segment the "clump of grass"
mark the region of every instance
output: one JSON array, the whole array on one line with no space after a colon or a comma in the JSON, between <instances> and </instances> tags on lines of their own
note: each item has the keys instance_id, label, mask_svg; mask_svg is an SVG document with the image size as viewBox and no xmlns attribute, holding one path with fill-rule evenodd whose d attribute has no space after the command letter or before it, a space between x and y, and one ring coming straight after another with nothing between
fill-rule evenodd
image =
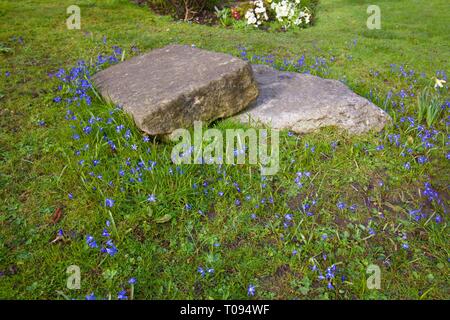
<instances>
[{"instance_id":1,"label":"clump of grass","mask_svg":"<svg viewBox=\"0 0 450 320\"><path fill-rule=\"evenodd\" d=\"M0 53L13 53L14 51L13 49L5 45L4 43L0 42Z\"/></svg>"},{"instance_id":2,"label":"clump of grass","mask_svg":"<svg viewBox=\"0 0 450 320\"><path fill-rule=\"evenodd\" d=\"M429 88L424 88L417 98L417 119L420 124L425 120L426 124L430 127L434 125L440 118L442 113L441 101L438 97L430 92Z\"/></svg>"}]
</instances>

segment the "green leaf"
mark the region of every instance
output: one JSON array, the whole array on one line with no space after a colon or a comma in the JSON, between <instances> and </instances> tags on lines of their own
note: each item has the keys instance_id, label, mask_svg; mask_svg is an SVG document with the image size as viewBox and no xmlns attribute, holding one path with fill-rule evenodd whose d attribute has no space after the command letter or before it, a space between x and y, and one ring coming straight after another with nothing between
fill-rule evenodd
<instances>
[{"instance_id":1,"label":"green leaf","mask_svg":"<svg viewBox=\"0 0 450 320\"><path fill-rule=\"evenodd\" d=\"M165 215L157 219L155 219L155 222L158 223L165 223L171 220L172 218L173 217L169 214L165 214Z\"/></svg>"}]
</instances>

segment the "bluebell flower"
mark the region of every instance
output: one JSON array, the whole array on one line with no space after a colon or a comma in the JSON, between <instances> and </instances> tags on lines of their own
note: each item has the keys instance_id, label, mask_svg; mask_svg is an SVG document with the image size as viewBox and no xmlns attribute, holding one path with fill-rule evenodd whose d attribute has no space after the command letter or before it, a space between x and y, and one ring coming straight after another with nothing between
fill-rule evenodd
<instances>
[{"instance_id":1,"label":"bluebell flower","mask_svg":"<svg viewBox=\"0 0 450 320\"><path fill-rule=\"evenodd\" d=\"M115 200L107 198L105 201L106 208L107 207L108 207L112 208L114 206Z\"/></svg>"},{"instance_id":2,"label":"bluebell flower","mask_svg":"<svg viewBox=\"0 0 450 320\"><path fill-rule=\"evenodd\" d=\"M94 293L89 294L91 295L86 295L85 299L88 300L96 300L96 295L95 297Z\"/></svg>"},{"instance_id":3,"label":"bluebell flower","mask_svg":"<svg viewBox=\"0 0 450 320\"><path fill-rule=\"evenodd\" d=\"M247 289L247 295L250 296L254 296L256 292L255 286L251 284L250 284Z\"/></svg>"},{"instance_id":4,"label":"bluebell flower","mask_svg":"<svg viewBox=\"0 0 450 320\"><path fill-rule=\"evenodd\" d=\"M417 158L419 164L423 164L427 162L428 160L426 156L419 156L418 159Z\"/></svg>"},{"instance_id":5,"label":"bluebell flower","mask_svg":"<svg viewBox=\"0 0 450 320\"><path fill-rule=\"evenodd\" d=\"M203 268L199 266L197 269L197 272L201 274L202 278L203 277L205 276L205 272Z\"/></svg>"},{"instance_id":6,"label":"bluebell flower","mask_svg":"<svg viewBox=\"0 0 450 320\"><path fill-rule=\"evenodd\" d=\"M93 236L89 235L87 235L86 238L86 242L90 248L97 248L98 246Z\"/></svg>"},{"instance_id":7,"label":"bluebell flower","mask_svg":"<svg viewBox=\"0 0 450 320\"><path fill-rule=\"evenodd\" d=\"M118 294L118 299L120 300L124 300L128 299L128 296L125 294L127 294L126 290L121 290Z\"/></svg>"},{"instance_id":8,"label":"bluebell flower","mask_svg":"<svg viewBox=\"0 0 450 320\"><path fill-rule=\"evenodd\" d=\"M147 201L150 202L156 202L156 196L154 194L150 194L149 196L148 194Z\"/></svg>"},{"instance_id":9,"label":"bluebell flower","mask_svg":"<svg viewBox=\"0 0 450 320\"><path fill-rule=\"evenodd\" d=\"M102 236L106 237L110 237L110 235L107 229L105 228L104 227L102 234Z\"/></svg>"},{"instance_id":10,"label":"bluebell flower","mask_svg":"<svg viewBox=\"0 0 450 320\"><path fill-rule=\"evenodd\" d=\"M133 277L129 279L128 283L132 285L134 285L136 282L136 278Z\"/></svg>"}]
</instances>

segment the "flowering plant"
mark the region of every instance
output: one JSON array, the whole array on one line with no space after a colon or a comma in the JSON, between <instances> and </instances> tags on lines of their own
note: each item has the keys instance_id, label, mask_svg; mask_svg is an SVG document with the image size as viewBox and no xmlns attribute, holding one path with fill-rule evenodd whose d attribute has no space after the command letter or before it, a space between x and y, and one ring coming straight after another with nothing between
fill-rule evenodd
<instances>
[{"instance_id":1,"label":"flowering plant","mask_svg":"<svg viewBox=\"0 0 450 320\"><path fill-rule=\"evenodd\" d=\"M245 16L248 25L253 25L257 28L266 21L274 19L282 23L284 29L288 29L291 25L300 26L305 26L311 23L311 19L312 15L310 11L306 6L302 6L301 0L256 0L251 3L251 8L247 10ZM268 7L266 9L266 2Z\"/></svg>"},{"instance_id":2,"label":"flowering plant","mask_svg":"<svg viewBox=\"0 0 450 320\"><path fill-rule=\"evenodd\" d=\"M280 22L284 23L284 27L285 29L289 28L293 24L297 26L304 24L304 25L308 25L311 21L311 14L308 8L301 6L301 0L283 0L276 2L272 2L271 9L275 11L276 19Z\"/></svg>"},{"instance_id":3,"label":"flowering plant","mask_svg":"<svg viewBox=\"0 0 450 320\"><path fill-rule=\"evenodd\" d=\"M267 11L264 2L261 0L256 0L252 2L252 7L246 12L245 17L247 21L247 24L252 25L256 27L260 26L263 22L268 20L269 18L267 14Z\"/></svg>"}]
</instances>

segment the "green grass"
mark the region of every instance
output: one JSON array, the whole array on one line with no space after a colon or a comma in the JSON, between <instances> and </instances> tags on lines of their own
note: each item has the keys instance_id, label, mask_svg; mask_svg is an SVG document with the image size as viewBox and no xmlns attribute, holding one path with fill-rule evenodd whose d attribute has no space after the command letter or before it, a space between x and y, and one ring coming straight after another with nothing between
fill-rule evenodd
<instances>
[{"instance_id":1,"label":"green grass","mask_svg":"<svg viewBox=\"0 0 450 320\"><path fill-rule=\"evenodd\" d=\"M315 27L286 33L266 32L251 29L235 30L176 22L124 1L79 1L3 1L0 5L0 41L2 50L0 59L0 299L49 299L82 298L93 291L98 297L115 298L131 276L137 278L133 296L138 299L208 299L247 298L247 286L256 285L256 298L292 299L448 299L448 185L449 177L447 108L433 124L436 133L427 149L422 142L423 132L401 117L416 117L419 109L416 97L427 87L434 91L431 79L437 70L449 71L448 55L450 39L447 30L450 17L447 1L378 1L382 14L382 30L369 31L366 27L368 1L320 0ZM66 85L61 92L56 91L57 82L46 75L62 68L71 69L79 59L96 59L99 53L110 53L112 44L122 47L129 58L134 45L142 52L171 43L194 44L198 47L240 55L238 46L246 46L248 57L274 54L280 67L284 58L297 59L304 54L310 66L317 57L325 59L328 67L318 69L317 75L339 79L389 112L395 124L379 135L350 136L330 128L299 137L281 133L281 164L279 174L262 181L256 166L234 166L184 165L178 169L170 163L171 143L145 142L128 117L119 111L109 114L112 108L92 95L93 105L73 108L78 121L65 121L66 109L62 103L53 103L56 95L68 96ZM93 235L100 244L102 231L108 218L116 226L109 229L119 251L113 258L86 246L86 235ZM155 169L142 172L143 183L132 183L118 174L120 167L127 170L126 158L135 166L140 161L156 161ZM81 7L82 31L65 29L66 8L75 3ZM66 268L77 264L81 269L81 291L66 289ZM381 290L368 290L366 269L372 263L381 267ZM338 268L333 290L310 267L316 265L322 272L333 264ZM80 132L92 115L105 119L113 117L112 124L96 122L88 136ZM439 201L429 201L424 191L426 181L439 193ZM295 184L296 172L311 172L301 189ZM119 123L130 129L129 141L114 130ZM104 131L119 147L114 154L102 137ZM223 130L238 126L228 120L210 125ZM419 208L428 215L417 222L409 211ZM397 68L401 65L416 72L414 76L402 77ZM299 208L315 199L311 217ZM200 266L216 270L203 278L196 270ZM285 229L283 223L285 214L293 214L293 225ZM63 208L61 219L53 225L52 217L57 208ZM73 141L71 125L75 125L82 139ZM107 197L117 201L111 209L102 205ZM447 87L440 90L439 100L449 99ZM52 244L60 228L65 232L62 240ZM147 194L156 194L157 202L146 202ZM88 180L90 171L103 177ZM337 209L337 202L347 203L346 209ZM409 95L402 99L398 96L402 88ZM426 156L428 161L420 165L420 156ZM92 167L92 160L100 160L100 165ZM139 151L129 148L135 143ZM77 164L83 158L86 166Z\"/></svg>"}]
</instances>

